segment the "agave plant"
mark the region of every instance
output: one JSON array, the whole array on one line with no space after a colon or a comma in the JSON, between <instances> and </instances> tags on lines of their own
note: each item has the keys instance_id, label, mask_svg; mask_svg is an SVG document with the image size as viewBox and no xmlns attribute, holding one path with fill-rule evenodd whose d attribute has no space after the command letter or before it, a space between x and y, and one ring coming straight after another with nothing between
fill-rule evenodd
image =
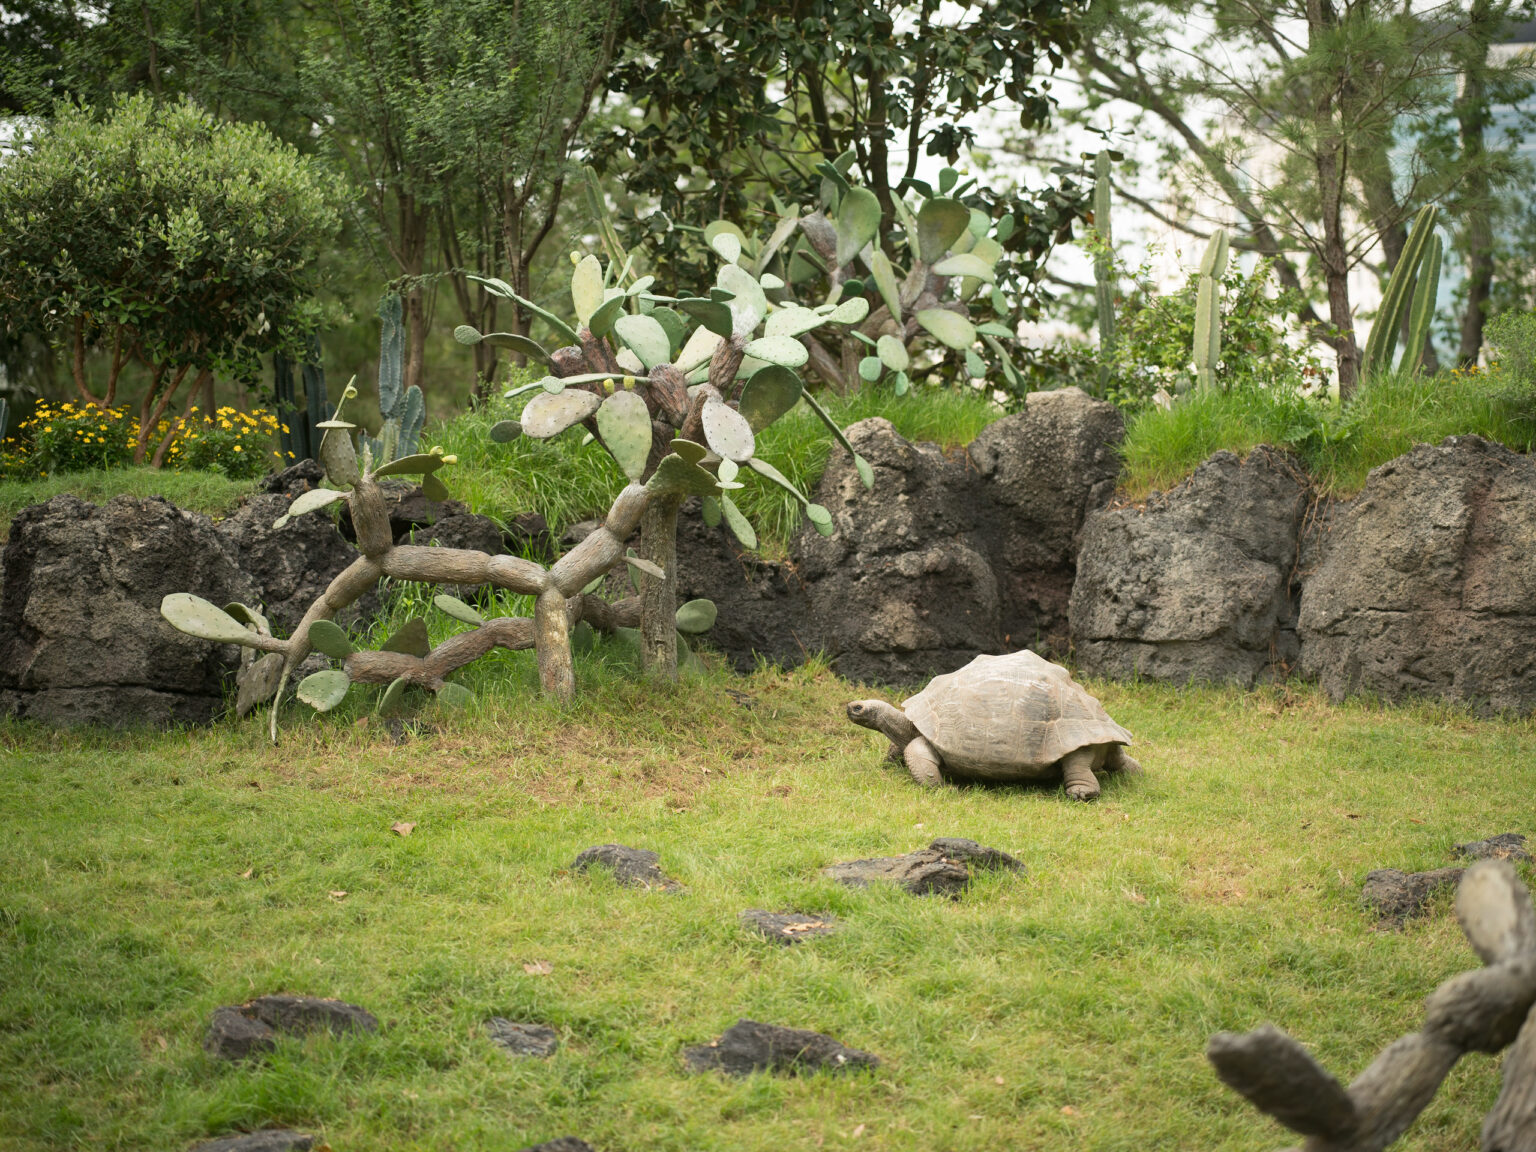
<instances>
[{"instance_id":1,"label":"agave plant","mask_svg":"<svg viewBox=\"0 0 1536 1152\"><path fill-rule=\"evenodd\" d=\"M749 475L784 488L800 502L807 518L823 535L833 532L832 515L756 453L756 435L804 401L851 454L865 486L873 485L873 473L797 373L811 358L808 341L821 329L844 329L868 319L869 303L860 295L807 307L781 296L784 280L752 266L737 231L720 228L708 235L721 264L706 295L679 297L657 293L652 276L636 276L633 258L574 254L570 291L576 326L516 294L503 280L479 278L489 291L517 301L543 320L565 344L551 351L524 335L457 328L456 338L468 345L486 341L519 352L549 369L543 379L505 393L509 397L532 392L518 421L505 421L492 428L492 438L505 441L522 434L546 440L579 426L603 445L630 481L656 493L641 518L641 556L629 560L640 572L642 662L648 670L673 678L677 671L676 531L679 508L688 497L699 495L707 522L725 522L745 547L757 547L756 532L730 496Z\"/></svg>"}]
</instances>

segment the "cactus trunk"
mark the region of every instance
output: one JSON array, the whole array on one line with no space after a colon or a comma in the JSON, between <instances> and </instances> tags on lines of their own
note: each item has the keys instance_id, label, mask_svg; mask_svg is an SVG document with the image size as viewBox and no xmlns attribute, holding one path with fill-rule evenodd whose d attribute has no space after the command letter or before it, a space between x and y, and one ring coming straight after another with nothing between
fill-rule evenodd
<instances>
[{"instance_id":1,"label":"cactus trunk","mask_svg":"<svg viewBox=\"0 0 1536 1152\"><path fill-rule=\"evenodd\" d=\"M1110 371L1108 363L1114 351L1115 337L1115 315L1114 311L1115 281L1112 253L1110 155L1108 151L1101 151L1095 158L1094 226L1106 250L1095 256L1094 267L1099 337L1099 396L1107 394Z\"/></svg>"},{"instance_id":2,"label":"cactus trunk","mask_svg":"<svg viewBox=\"0 0 1536 1152\"><path fill-rule=\"evenodd\" d=\"M670 496L651 500L641 520L641 551L644 558L661 568L665 575L664 580L647 575L641 577L642 613L641 617L642 649L642 666L647 673L668 680L677 679L676 584L676 534L680 499Z\"/></svg>"},{"instance_id":3,"label":"cactus trunk","mask_svg":"<svg viewBox=\"0 0 1536 1152\"><path fill-rule=\"evenodd\" d=\"M536 647L541 688L544 693L566 703L573 699L575 690L573 660L570 639L570 624L565 597L552 585L540 593L535 603L534 627L536 635Z\"/></svg>"}]
</instances>

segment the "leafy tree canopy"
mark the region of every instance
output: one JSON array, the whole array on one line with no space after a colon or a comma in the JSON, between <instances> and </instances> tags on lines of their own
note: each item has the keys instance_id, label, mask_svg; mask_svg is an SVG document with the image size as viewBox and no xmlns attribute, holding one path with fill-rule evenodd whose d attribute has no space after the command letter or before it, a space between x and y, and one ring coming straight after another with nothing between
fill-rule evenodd
<instances>
[{"instance_id":1,"label":"leafy tree canopy","mask_svg":"<svg viewBox=\"0 0 1536 1152\"><path fill-rule=\"evenodd\" d=\"M121 367L134 359L146 365L155 380L144 399L146 438L184 377L254 379L263 353L282 347L297 353L320 324L318 250L338 231L341 190L332 178L256 125L217 121L188 100L160 106L147 96L119 99L100 119L84 106L64 105L0 167L0 322L11 334L29 328L70 349L77 389L85 400L111 405ZM112 369L105 394L98 398L86 384L83 357L92 346L112 349Z\"/></svg>"}]
</instances>

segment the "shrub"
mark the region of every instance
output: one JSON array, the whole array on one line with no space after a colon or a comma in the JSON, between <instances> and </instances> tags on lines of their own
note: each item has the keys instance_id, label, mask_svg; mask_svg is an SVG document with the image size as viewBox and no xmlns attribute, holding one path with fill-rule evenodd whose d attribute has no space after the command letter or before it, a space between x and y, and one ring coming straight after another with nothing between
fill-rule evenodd
<instances>
[{"instance_id":1,"label":"shrub","mask_svg":"<svg viewBox=\"0 0 1536 1152\"><path fill-rule=\"evenodd\" d=\"M220 473L231 479L254 479L268 472L276 461L279 465L287 462L273 443L280 426L276 417L262 410L247 414L230 407L218 408L212 423L198 419L194 407L172 441L167 458L170 465L180 471L199 470Z\"/></svg>"},{"instance_id":2,"label":"shrub","mask_svg":"<svg viewBox=\"0 0 1536 1152\"><path fill-rule=\"evenodd\" d=\"M1507 407L1509 419L1525 426L1529 432L1536 432L1536 312L1506 312L1493 318L1488 325L1487 340L1491 350L1492 362L1487 376L1492 390Z\"/></svg>"},{"instance_id":3,"label":"shrub","mask_svg":"<svg viewBox=\"0 0 1536 1152\"><path fill-rule=\"evenodd\" d=\"M37 405L31 417L18 427L23 445L15 455L15 469L22 474L43 477L59 473L105 470L124 467L131 462L138 429L137 421L124 410L101 408L64 402L56 404L44 401Z\"/></svg>"}]
</instances>

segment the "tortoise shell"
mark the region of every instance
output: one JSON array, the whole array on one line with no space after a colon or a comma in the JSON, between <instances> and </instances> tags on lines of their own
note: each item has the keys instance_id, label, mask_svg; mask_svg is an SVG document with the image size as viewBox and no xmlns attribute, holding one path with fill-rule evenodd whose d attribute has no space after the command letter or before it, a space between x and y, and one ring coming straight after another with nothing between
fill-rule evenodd
<instances>
[{"instance_id":1,"label":"tortoise shell","mask_svg":"<svg viewBox=\"0 0 1536 1152\"><path fill-rule=\"evenodd\" d=\"M923 691L903 702L904 713L942 756L946 767L985 776L1020 777L1044 775L1068 753L1091 744L1132 744L1132 735L1109 717L1101 703L1074 681L1066 669L1026 650L1000 656L980 655L958 671L934 678Z\"/></svg>"}]
</instances>

